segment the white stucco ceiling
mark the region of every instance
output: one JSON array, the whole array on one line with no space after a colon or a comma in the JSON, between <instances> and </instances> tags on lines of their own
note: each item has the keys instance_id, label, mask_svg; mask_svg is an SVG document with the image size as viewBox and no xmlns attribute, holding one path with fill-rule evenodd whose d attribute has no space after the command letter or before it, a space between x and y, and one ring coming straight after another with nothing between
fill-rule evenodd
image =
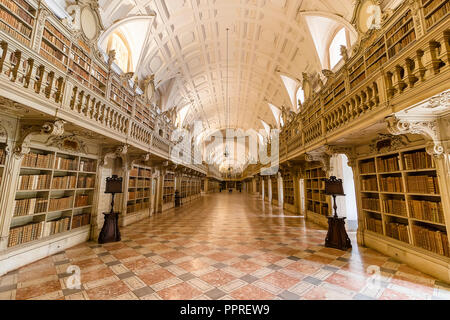
<instances>
[{"instance_id":1,"label":"white stucco ceiling","mask_svg":"<svg viewBox=\"0 0 450 320\"><path fill-rule=\"evenodd\" d=\"M189 108L185 116L185 124L197 120L204 121L205 128L220 129L227 127L247 129L252 128L263 128L260 119L271 124L276 124L269 103L279 107L283 105L293 108L291 98L279 73L286 74L298 82L302 77L302 73L320 71L322 67L312 35L326 31L316 30L310 32L305 15L314 14L331 16L335 14L349 22L353 12L353 0L99 0L102 17L105 28L120 20L133 15L147 15L155 12L156 16L149 30L150 34L148 45L142 58L142 63L136 71L140 77L150 74L155 74L155 83L163 93L171 96L163 98L162 109L170 109L175 106L180 110L189 104ZM227 123L226 94L226 31L229 27L229 92L230 102L229 123ZM141 37L147 30L131 28L132 32L127 37Z\"/></svg>"}]
</instances>

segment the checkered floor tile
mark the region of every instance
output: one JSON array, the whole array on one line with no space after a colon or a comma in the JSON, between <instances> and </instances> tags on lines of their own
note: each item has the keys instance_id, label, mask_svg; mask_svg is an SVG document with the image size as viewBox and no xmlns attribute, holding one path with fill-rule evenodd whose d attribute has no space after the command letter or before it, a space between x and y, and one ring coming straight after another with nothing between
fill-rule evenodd
<instances>
[{"instance_id":1,"label":"checkered floor tile","mask_svg":"<svg viewBox=\"0 0 450 320\"><path fill-rule=\"evenodd\" d=\"M101 245L93 242L84 243L0 277L0 299L150 299L256 299L354 299L450 299L450 286L375 251L357 246L354 234L350 234L354 248L346 252L323 247L326 230L299 217L284 216L279 208L273 207L253 196L227 193L206 196L191 205L157 215L122 229L122 242ZM73 289L75 282L70 267L80 268L81 283L78 289ZM381 270L376 278L367 269Z\"/></svg>"}]
</instances>

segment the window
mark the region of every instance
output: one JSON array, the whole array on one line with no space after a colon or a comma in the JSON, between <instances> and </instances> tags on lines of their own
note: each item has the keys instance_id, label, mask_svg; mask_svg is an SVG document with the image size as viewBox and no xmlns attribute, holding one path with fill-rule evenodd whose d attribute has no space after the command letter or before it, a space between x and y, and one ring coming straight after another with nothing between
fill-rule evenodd
<instances>
[{"instance_id":1,"label":"window","mask_svg":"<svg viewBox=\"0 0 450 320\"><path fill-rule=\"evenodd\" d=\"M345 28L341 28L337 33L330 44L329 51L330 69L334 68L339 62L342 58L341 53L341 45L347 46L347 39L346 32Z\"/></svg>"},{"instance_id":2,"label":"window","mask_svg":"<svg viewBox=\"0 0 450 320\"><path fill-rule=\"evenodd\" d=\"M132 57L130 48L126 39L121 32L116 31L110 35L108 41L108 53L111 49L116 51L115 62L121 69L125 74L133 69L132 62Z\"/></svg>"},{"instance_id":3,"label":"window","mask_svg":"<svg viewBox=\"0 0 450 320\"><path fill-rule=\"evenodd\" d=\"M305 101L305 99L304 90L301 88L299 88L297 92L296 97L297 102L300 101L302 105ZM299 106L297 103L297 108L299 108Z\"/></svg>"}]
</instances>

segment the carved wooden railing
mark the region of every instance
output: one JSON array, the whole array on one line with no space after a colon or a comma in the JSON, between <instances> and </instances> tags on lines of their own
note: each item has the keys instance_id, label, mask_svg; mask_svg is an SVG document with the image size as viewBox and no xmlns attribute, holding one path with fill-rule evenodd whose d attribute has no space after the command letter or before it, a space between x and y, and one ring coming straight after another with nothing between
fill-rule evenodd
<instances>
[{"instance_id":1,"label":"carved wooden railing","mask_svg":"<svg viewBox=\"0 0 450 320\"><path fill-rule=\"evenodd\" d=\"M386 113L399 111L410 106L411 98L422 96L438 84L450 83L450 20L447 16L426 28L419 15L414 17L414 40L394 52L386 50L386 56L393 54L390 59L382 60L376 67L365 68L362 79L355 82L352 72L361 61L365 67L364 57L375 47L381 45L379 39L383 40L388 30L392 30L399 19L409 14L411 9L405 2L385 23L382 29L366 42L365 47L363 41L359 50L354 56L347 60L342 68L328 79L326 84L318 91L313 93L303 106L303 110L299 113L283 128L280 138L280 157L282 162L307 151L309 147L315 149L315 145L333 138L336 134L345 132L360 121L385 116ZM437 93L430 91L430 96ZM417 12L424 10L420 7Z\"/></svg>"},{"instance_id":2,"label":"carved wooden railing","mask_svg":"<svg viewBox=\"0 0 450 320\"><path fill-rule=\"evenodd\" d=\"M28 42L18 41L13 33L8 33L0 28L0 91L3 96L21 103L46 114L60 118L113 138L121 142L126 142L148 152L154 150L156 154L169 159L171 148L173 144L167 137L171 137L171 125L163 118L157 115L155 107L129 88L124 85L119 75L107 65L102 56L97 53L91 48L86 48L90 54L87 59L91 62L91 73L84 78L69 68L69 62L65 65L45 54L40 49L44 28L48 23L58 27L58 32L67 39L76 39L69 29L65 26L45 8L41 8L33 24L32 40ZM96 81L93 75L96 72L103 75L102 81ZM194 167L205 173L205 167L200 165ZM161 129L165 137L158 136ZM42 9L48 13L42 14Z\"/></svg>"}]
</instances>

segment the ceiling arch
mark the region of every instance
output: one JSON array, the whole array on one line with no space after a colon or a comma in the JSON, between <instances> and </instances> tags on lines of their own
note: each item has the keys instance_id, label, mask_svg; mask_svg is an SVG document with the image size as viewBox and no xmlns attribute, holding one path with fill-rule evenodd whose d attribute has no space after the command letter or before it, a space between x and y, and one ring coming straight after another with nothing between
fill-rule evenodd
<instances>
[{"instance_id":1,"label":"ceiling arch","mask_svg":"<svg viewBox=\"0 0 450 320\"><path fill-rule=\"evenodd\" d=\"M184 124L191 123L196 120L202 121L206 128L214 129L230 127L247 129L252 128L263 128L261 120L269 124L274 124L274 117L271 109L267 105L267 101L277 106L293 106L293 93L287 94L285 85L280 78L279 70L295 79L302 79L302 72L312 73L321 71L322 67L305 15L315 14L332 19L337 23L350 27L350 22L353 12L353 0L136 0L99 0L103 23L108 28L113 28L123 21L133 20L133 16L151 16L156 15L149 25L149 36L137 75L141 78L149 74L154 74L156 87L161 86L160 93L165 94L164 85L173 78L177 78L176 91L169 90L163 110L174 107L183 112ZM226 46L227 28L229 28L229 66L227 79L227 50ZM228 123L226 86L227 80L229 87L229 102L230 110Z\"/></svg>"}]
</instances>

